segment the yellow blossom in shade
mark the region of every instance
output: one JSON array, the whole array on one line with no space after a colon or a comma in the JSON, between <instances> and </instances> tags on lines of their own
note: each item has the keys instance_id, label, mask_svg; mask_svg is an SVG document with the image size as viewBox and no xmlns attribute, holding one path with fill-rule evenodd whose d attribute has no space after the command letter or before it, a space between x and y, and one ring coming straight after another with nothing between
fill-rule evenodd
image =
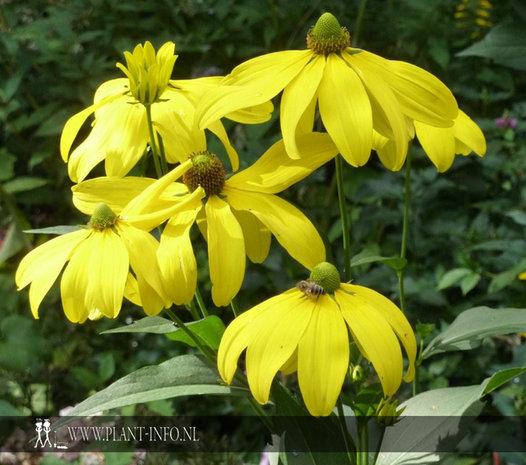
<instances>
[{"instance_id":1,"label":"yellow blossom in shade","mask_svg":"<svg viewBox=\"0 0 526 465\"><path fill-rule=\"evenodd\" d=\"M324 262L314 267L309 280L298 283L297 287L265 301L234 319L223 334L218 353L218 368L222 378L228 385L232 381L240 355L246 348L246 371L250 389L257 402L264 404L268 402L272 382L279 369L286 374L297 372L300 389L308 411L315 416L327 416L333 410L349 366L349 341L353 340L364 357L370 361L378 374L385 396L391 396L398 390L402 377L407 383L413 379L416 354L416 340L410 325L403 314L393 302L375 291L362 286L340 283L338 273L334 265ZM401 343L409 359L408 368L404 377Z\"/></svg>"},{"instance_id":2,"label":"yellow blossom in shade","mask_svg":"<svg viewBox=\"0 0 526 465\"><path fill-rule=\"evenodd\" d=\"M189 234L193 223L197 224L208 245L209 268L212 285L212 299L217 306L226 306L240 289L244 277L246 256L253 262L261 264L268 256L272 234L292 257L310 269L326 257L323 242L315 228L303 213L291 204L275 195L308 175L336 155L337 149L326 134L312 133L297 139L305 159L293 160L286 155L283 141L277 142L253 165L227 179L222 164L216 156L206 151L194 152L187 162L150 185L147 189L157 189L158 195L150 204L144 202L140 213L146 215L150 212L159 216L158 206L165 203L168 189L173 189L172 201L178 208L177 214L166 214L165 218L169 220L161 236L159 249L157 254L160 267L171 299L178 304L188 303L194 294L197 272L197 268ZM78 204L89 209L98 202L104 201L110 190L111 178L97 178L75 186L74 195ZM195 195L198 190L204 191L205 199L201 202L201 195ZM131 191L134 182L125 178L121 182L128 182ZM174 182L182 176L184 184ZM169 213L170 207L166 205L164 210ZM186 201L186 206L177 206ZM187 194L179 193L183 188Z\"/></svg>"},{"instance_id":3,"label":"yellow blossom in shade","mask_svg":"<svg viewBox=\"0 0 526 465\"><path fill-rule=\"evenodd\" d=\"M415 132L422 147L439 172L444 172L450 168L454 160L455 154L468 155L473 152L482 157L486 151L486 140L481 130L473 120L460 109L457 118L455 118L453 126L448 128L440 128L416 121L414 123ZM396 152L395 141L387 139L376 133L374 139L374 147L383 164L388 168L394 171L401 169L406 157L399 157Z\"/></svg>"},{"instance_id":4,"label":"yellow blossom in shade","mask_svg":"<svg viewBox=\"0 0 526 465\"><path fill-rule=\"evenodd\" d=\"M526 272L523 272L519 274L518 277L519 280L526 280Z\"/></svg>"},{"instance_id":5,"label":"yellow blossom in shade","mask_svg":"<svg viewBox=\"0 0 526 465\"><path fill-rule=\"evenodd\" d=\"M283 137L288 154L295 159L302 156L295 141L298 135L311 131L313 127L316 103L325 128L347 162L354 166L362 166L368 161L376 133L394 142L395 159L404 159L407 151L407 141L414 136L413 120L440 128L451 127L458 113L457 103L449 89L437 78L420 68L405 62L388 60L367 51L350 47L350 35L330 13L324 13L308 34L309 50L294 50L271 53L254 58L239 65L225 78L221 86L208 92L199 103L197 116L202 127L243 106L254 105L269 100L283 90L280 119Z\"/></svg>"},{"instance_id":6,"label":"yellow blossom in shade","mask_svg":"<svg viewBox=\"0 0 526 465\"><path fill-rule=\"evenodd\" d=\"M156 54L150 42L136 46L133 53L125 52L126 65L117 64L127 77L112 79L99 86L94 97L94 104L74 115L67 121L61 136L60 149L62 157L68 164L69 177L75 182L82 181L97 164L104 160L107 175L115 177L125 176L145 153L150 139L147 121L147 107L151 110L156 145L159 145L159 135L163 139L166 158L169 163L181 162L185 160L181 154L185 141L192 137L204 138L204 130L198 130L194 123L195 105L201 94L218 84L221 78L215 77L174 81L170 79L176 57L174 53L175 45L171 42L165 43ZM231 119L248 123L258 123L269 119L273 107L269 101L252 108L243 108L225 116ZM227 134L220 120L210 122L208 129L219 137L227 149L234 171L238 166L238 156L228 140ZM89 135L71 152L74 141L87 118L93 113L95 117Z\"/></svg>"}]
</instances>

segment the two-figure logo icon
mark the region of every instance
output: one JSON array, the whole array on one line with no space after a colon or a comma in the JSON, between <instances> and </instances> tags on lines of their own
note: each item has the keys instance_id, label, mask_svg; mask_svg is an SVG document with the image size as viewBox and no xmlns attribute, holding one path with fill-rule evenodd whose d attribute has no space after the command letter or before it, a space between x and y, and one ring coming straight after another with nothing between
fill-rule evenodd
<instances>
[{"instance_id":1,"label":"two-figure logo icon","mask_svg":"<svg viewBox=\"0 0 526 465\"><path fill-rule=\"evenodd\" d=\"M40 444L41 447L46 447L47 444L50 448L52 445L49 437L49 433L51 429L51 424L48 418L43 420L37 417L35 424L35 430L38 436L34 447L35 448ZM45 440L42 439L42 431L45 435Z\"/></svg>"}]
</instances>

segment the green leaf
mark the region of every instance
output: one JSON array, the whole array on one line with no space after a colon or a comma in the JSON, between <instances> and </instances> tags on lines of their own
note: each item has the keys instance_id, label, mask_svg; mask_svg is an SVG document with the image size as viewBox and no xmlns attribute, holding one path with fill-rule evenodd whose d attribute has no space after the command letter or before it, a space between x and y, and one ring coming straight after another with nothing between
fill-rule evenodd
<instances>
[{"instance_id":1,"label":"green leaf","mask_svg":"<svg viewBox=\"0 0 526 465\"><path fill-rule=\"evenodd\" d=\"M4 184L3 189L7 192L11 194L28 191L35 189L47 184L49 182L45 179L36 177L22 176L9 181Z\"/></svg>"},{"instance_id":2,"label":"green leaf","mask_svg":"<svg viewBox=\"0 0 526 465\"><path fill-rule=\"evenodd\" d=\"M460 283L461 290L463 295L465 295L470 291L477 285L481 278L480 274L475 272L471 272L471 273L463 278Z\"/></svg>"},{"instance_id":3,"label":"green leaf","mask_svg":"<svg viewBox=\"0 0 526 465\"><path fill-rule=\"evenodd\" d=\"M509 211L506 215L510 217L518 224L524 226L526 226L526 212L525 212L518 210Z\"/></svg>"},{"instance_id":4,"label":"green leaf","mask_svg":"<svg viewBox=\"0 0 526 465\"><path fill-rule=\"evenodd\" d=\"M55 234L60 235L69 233L83 228L83 226L60 225L62 226L56 226L37 229L32 229L22 231L28 234Z\"/></svg>"},{"instance_id":5,"label":"green leaf","mask_svg":"<svg viewBox=\"0 0 526 465\"><path fill-rule=\"evenodd\" d=\"M14 176L14 166L16 159L16 157L8 152L6 149L2 148L0 151L0 181L4 181L9 179Z\"/></svg>"},{"instance_id":6,"label":"green leaf","mask_svg":"<svg viewBox=\"0 0 526 465\"><path fill-rule=\"evenodd\" d=\"M518 274L526 270L526 259L521 259L519 262L509 269L503 272L498 274L493 278L488 287L488 293L493 293L497 292L506 287L518 281Z\"/></svg>"},{"instance_id":7,"label":"green leaf","mask_svg":"<svg viewBox=\"0 0 526 465\"><path fill-rule=\"evenodd\" d=\"M193 355L178 356L158 365L144 367L120 379L109 386L80 403L70 412L68 416L87 416L102 411L134 404L183 396L212 394L235 395L248 395L248 390L242 387L221 385L219 376L215 368L211 367L209 363L199 356Z\"/></svg>"},{"instance_id":8,"label":"green leaf","mask_svg":"<svg viewBox=\"0 0 526 465\"><path fill-rule=\"evenodd\" d=\"M187 326L193 333L197 335L202 342L214 350L218 349L225 327L221 319L214 315L210 315L203 319L196 322L188 323ZM171 340L183 342L193 347L196 346L194 342L184 331L178 329L174 332L167 335Z\"/></svg>"},{"instance_id":9,"label":"green leaf","mask_svg":"<svg viewBox=\"0 0 526 465\"><path fill-rule=\"evenodd\" d=\"M441 278L438 285L439 290L445 289L455 284L465 277L473 272L468 268L456 268L446 272Z\"/></svg>"},{"instance_id":10,"label":"green leaf","mask_svg":"<svg viewBox=\"0 0 526 465\"><path fill-rule=\"evenodd\" d=\"M170 320L157 316L149 316L136 321L131 324L124 326L103 331L99 334L128 333L142 333L165 334L173 332L177 330L175 324Z\"/></svg>"},{"instance_id":11,"label":"green leaf","mask_svg":"<svg viewBox=\"0 0 526 465\"><path fill-rule=\"evenodd\" d=\"M485 380L481 385L436 389L419 394L400 405L404 410L398 423L386 429L376 465L395 465L425 463L432 463L440 461L440 453L431 452L439 450L444 441L448 441L448 445L453 445L461 439L458 434L461 421L468 421L461 416L467 413L474 415L479 413L483 405L479 400L483 395L489 380ZM405 422L404 417L413 417Z\"/></svg>"},{"instance_id":12,"label":"green leaf","mask_svg":"<svg viewBox=\"0 0 526 465\"><path fill-rule=\"evenodd\" d=\"M15 255L24 248L24 241L22 232L20 231L15 222L13 222L9 227L6 234L3 242L0 248L0 264L6 261Z\"/></svg>"},{"instance_id":13,"label":"green leaf","mask_svg":"<svg viewBox=\"0 0 526 465\"><path fill-rule=\"evenodd\" d=\"M526 56L526 37L524 25L518 24L502 24L494 27L483 39L458 53L457 56L478 56L493 59L496 63L519 70L526 70L526 62L523 57Z\"/></svg>"},{"instance_id":14,"label":"green leaf","mask_svg":"<svg viewBox=\"0 0 526 465\"><path fill-rule=\"evenodd\" d=\"M23 414L17 408L7 401L2 399L0 399L0 416L22 416Z\"/></svg>"},{"instance_id":15,"label":"green leaf","mask_svg":"<svg viewBox=\"0 0 526 465\"><path fill-rule=\"evenodd\" d=\"M398 271L404 269L407 263L407 260L398 256L394 257L386 257L375 255L371 255L366 251L356 255L351 259L351 267L354 267L362 265L371 263L378 262L382 263Z\"/></svg>"},{"instance_id":16,"label":"green leaf","mask_svg":"<svg viewBox=\"0 0 526 465\"><path fill-rule=\"evenodd\" d=\"M503 370L496 373L491 377L488 383L483 391L482 396L488 394L515 378L521 375L526 372L526 367L519 367L517 368L512 368Z\"/></svg>"},{"instance_id":17,"label":"green leaf","mask_svg":"<svg viewBox=\"0 0 526 465\"><path fill-rule=\"evenodd\" d=\"M423 357L426 358L436 354L448 351L463 350L468 350L478 346L481 340L487 336L522 332L526 332L526 309L493 309L486 307L477 307L462 312L451 324L448 328L432 340L423 352Z\"/></svg>"}]
</instances>

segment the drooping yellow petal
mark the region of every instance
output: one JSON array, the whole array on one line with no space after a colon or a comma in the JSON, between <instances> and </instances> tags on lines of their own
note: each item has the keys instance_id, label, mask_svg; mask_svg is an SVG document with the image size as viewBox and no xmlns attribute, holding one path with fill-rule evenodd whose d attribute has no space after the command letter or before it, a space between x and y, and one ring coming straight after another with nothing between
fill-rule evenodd
<instances>
[{"instance_id":1,"label":"drooping yellow petal","mask_svg":"<svg viewBox=\"0 0 526 465\"><path fill-rule=\"evenodd\" d=\"M206 128L211 123L218 120L224 116L245 108L265 103L279 93L303 68L314 54L309 50L294 50L271 53L254 58L243 63L234 69L230 75L226 77L221 86L206 93L198 105L196 117L200 128Z\"/></svg>"},{"instance_id":2,"label":"drooping yellow petal","mask_svg":"<svg viewBox=\"0 0 526 465\"><path fill-rule=\"evenodd\" d=\"M404 381L409 382L413 380L415 372L415 362L417 351L417 346L414 333L408 321L400 309L390 300L381 294L371 289L361 286L342 283L341 287L344 291L351 292L358 294L367 300L382 316L390 325L398 337L403 346L408 358L409 363L408 368L404 377Z\"/></svg>"},{"instance_id":3,"label":"drooping yellow petal","mask_svg":"<svg viewBox=\"0 0 526 465\"><path fill-rule=\"evenodd\" d=\"M254 263L262 263L268 255L270 249L271 237L270 230L253 215L249 212L245 211L232 210L242 229L245 242L246 252L249 259Z\"/></svg>"},{"instance_id":4,"label":"drooping yellow petal","mask_svg":"<svg viewBox=\"0 0 526 465\"><path fill-rule=\"evenodd\" d=\"M296 129L301 118L309 106L317 91L325 68L325 58L320 56L315 56L303 69L286 87L283 93L280 110L280 120L282 133L287 153L291 158L298 159L302 155L296 144Z\"/></svg>"},{"instance_id":5,"label":"drooping yellow petal","mask_svg":"<svg viewBox=\"0 0 526 465\"><path fill-rule=\"evenodd\" d=\"M271 232L292 257L307 268L311 269L319 263L325 261L325 248L323 242L316 229L304 214L291 204L276 196L272 195L240 190L225 186L223 193L234 209L248 211L256 216Z\"/></svg>"},{"instance_id":6,"label":"drooping yellow petal","mask_svg":"<svg viewBox=\"0 0 526 465\"><path fill-rule=\"evenodd\" d=\"M169 307L171 303L165 291L161 274L157 260L157 251L159 244L151 234L128 225L122 221L117 224L117 230L128 252L130 265L136 277L141 301L144 310L147 315L154 315L160 312L163 307Z\"/></svg>"},{"instance_id":7,"label":"drooping yellow petal","mask_svg":"<svg viewBox=\"0 0 526 465\"><path fill-rule=\"evenodd\" d=\"M60 285L62 305L66 316L72 323L83 323L92 311L97 310L96 308L88 308L86 304L86 291L90 277L90 268L86 265L90 263L90 258L93 251L91 241L96 232L94 232L78 245L63 273Z\"/></svg>"},{"instance_id":8,"label":"drooping yellow petal","mask_svg":"<svg viewBox=\"0 0 526 465\"><path fill-rule=\"evenodd\" d=\"M403 112L412 119L418 121L438 127L451 127L458 113L458 106L452 93L439 79L421 68L405 62L388 60L374 54L362 50L360 53L353 54L350 58L359 68L364 64L374 70L377 79L381 79L392 89L403 108Z\"/></svg>"},{"instance_id":9,"label":"drooping yellow petal","mask_svg":"<svg viewBox=\"0 0 526 465\"><path fill-rule=\"evenodd\" d=\"M303 157L298 160L290 158L286 152L283 140L278 141L269 148L254 164L231 177L226 182L227 186L239 189L274 194L282 191L304 178L335 156L339 151L332 141L329 135L325 133L311 133L297 136L297 145Z\"/></svg>"},{"instance_id":10,"label":"drooping yellow petal","mask_svg":"<svg viewBox=\"0 0 526 465\"><path fill-rule=\"evenodd\" d=\"M115 95L119 95L124 96L128 91L128 84L129 82L127 78L116 78L104 82L99 86L95 92L94 97L94 102L95 104L107 98ZM95 111L95 118L101 111L104 112L104 105ZM131 101L133 99L127 98Z\"/></svg>"},{"instance_id":11,"label":"drooping yellow petal","mask_svg":"<svg viewBox=\"0 0 526 465\"><path fill-rule=\"evenodd\" d=\"M94 232L90 238L90 245L91 249L90 260L86 265L90 273L85 294L85 303L89 311L96 309L108 318L115 318L120 310L129 268L128 252L119 236L111 229Z\"/></svg>"},{"instance_id":12,"label":"drooping yellow petal","mask_svg":"<svg viewBox=\"0 0 526 465\"><path fill-rule=\"evenodd\" d=\"M363 352L364 357L371 361L379 377L382 387L385 396L392 396L398 389L402 379L403 366L400 345L391 327L379 311L357 292L353 295L349 294L343 290L336 290L335 295L336 301L349 328L353 337Z\"/></svg>"},{"instance_id":13,"label":"drooping yellow petal","mask_svg":"<svg viewBox=\"0 0 526 465\"><path fill-rule=\"evenodd\" d=\"M170 219L165 227L161 236L160 245L157 252L157 257L165 285L165 288L170 299L177 305L184 305L190 303L195 293L197 278L197 267L190 237L190 229L194 222L198 213L203 208L200 202L191 209L185 210L178 213Z\"/></svg>"},{"instance_id":14,"label":"drooping yellow petal","mask_svg":"<svg viewBox=\"0 0 526 465\"><path fill-rule=\"evenodd\" d=\"M249 342L246 354L246 367L249 386L254 398L261 404L267 404L272 381L277 372L290 358L296 349L309 324L316 305L315 301L309 299L297 290L289 295L289 299L276 303L273 315L263 314L256 322L259 331L255 335L254 339Z\"/></svg>"},{"instance_id":15,"label":"drooping yellow petal","mask_svg":"<svg viewBox=\"0 0 526 465\"><path fill-rule=\"evenodd\" d=\"M298 347L298 379L302 396L309 411L313 416L327 416L332 412L342 388L343 383L349 364L349 344L347 328L339 308L329 295L320 295L315 302L316 306L312 312L312 316Z\"/></svg>"},{"instance_id":16,"label":"drooping yellow petal","mask_svg":"<svg viewBox=\"0 0 526 465\"><path fill-rule=\"evenodd\" d=\"M355 63L347 53L343 53L343 57L348 65L352 68L361 79L368 94L372 110L373 122L373 128L385 137L392 141L384 150L391 152L384 158L393 159L392 163L386 164L381 156L382 160L388 169L395 171L401 168L407 152L407 147L408 137L405 119L398 101L387 84L376 76L373 67L368 66L367 61L362 61L359 68L353 64Z\"/></svg>"},{"instance_id":17,"label":"drooping yellow petal","mask_svg":"<svg viewBox=\"0 0 526 465\"><path fill-rule=\"evenodd\" d=\"M222 378L226 383L230 384L237 368L237 361L242 352L250 342L254 340L259 333L261 328L260 321L264 323L267 321L265 315L269 315L268 322L274 318L279 321L279 317L281 310L290 308L291 303L298 304L298 298L297 291L294 289L266 300L258 305L236 317L227 327L222 337L218 351L217 361L218 365L218 370Z\"/></svg>"},{"instance_id":18,"label":"drooping yellow petal","mask_svg":"<svg viewBox=\"0 0 526 465\"><path fill-rule=\"evenodd\" d=\"M323 77L318 90L319 107L322 120L328 132L346 161L353 166L363 166L369 158L372 146L372 134L373 126L371 105L368 96L358 75L338 56L334 54L327 55L327 61Z\"/></svg>"},{"instance_id":19,"label":"drooping yellow petal","mask_svg":"<svg viewBox=\"0 0 526 465\"><path fill-rule=\"evenodd\" d=\"M205 208L207 220L207 236L210 278L212 285L212 298L216 306L227 306L239 290L244 277L246 259L244 238L241 227L226 202L212 194L207 200Z\"/></svg>"},{"instance_id":20,"label":"drooping yellow petal","mask_svg":"<svg viewBox=\"0 0 526 465\"><path fill-rule=\"evenodd\" d=\"M271 101L267 101L258 105L251 106L225 115L225 117L239 123L244 124L258 124L263 123L267 121L271 118L274 107Z\"/></svg>"},{"instance_id":21,"label":"drooping yellow petal","mask_svg":"<svg viewBox=\"0 0 526 465\"><path fill-rule=\"evenodd\" d=\"M486 140L479 126L466 114L461 110L459 110L459 114L453 127L453 132L456 139L469 148L469 151L463 150L459 150L455 145L455 153L459 153L466 155L473 151L480 156L484 156L486 149Z\"/></svg>"},{"instance_id":22,"label":"drooping yellow petal","mask_svg":"<svg viewBox=\"0 0 526 465\"><path fill-rule=\"evenodd\" d=\"M87 229L83 229L56 237L34 249L23 258L16 272L15 280L19 290L31 283L30 293L29 294L31 310L35 319L39 319L38 310L40 304L60 273L66 262L70 257L72 252L76 246L90 235L91 231Z\"/></svg>"},{"instance_id":23,"label":"drooping yellow petal","mask_svg":"<svg viewBox=\"0 0 526 465\"><path fill-rule=\"evenodd\" d=\"M124 291L124 297L131 302L137 306L142 307L142 303L140 297L139 289L138 286L137 281L134 276L130 272L128 275Z\"/></svg>"},{"instance_id":24,"label":"drooping yellow petal","mask_svg":"<svg viewBox=\"0 0 526 465\"><path fill-rule=\"evenodd\" d=\"M438 172L443 172L449 169L454 161L455 153L455 141L453 132L453 128L439 128L415 121L414 124L417 136L419 141L429 158L437 168Z\"/></svg>"},{"instance_id":25,"label":"drooping yellow petal","mask_svg":"<svg viewBox=\"0 0 526 465\"><path fill-rule=\"evenodd\" d=\"M74 141L81 127L89 116L98 109L105 105L107 105L122 97L122 94L115 94L101 100L95 104L90 106L69 118L65 125L61 135L60 146L60 152L64 161L68 161L69 152Z\"/></svg>"},{"instance_id":26,"label":"drooping yellow petal","mask_svg":"<svg viewBox=\"0 0 526 465\"><path fill-rule=\"evenodd\" d=\"M231 144L228 136L222 122L218 120L209 124L208 129L212 132L218 137L225 148L230 161L232 167L232 171L237 171L239 168L239 158L237 152Z\"/></svg>"},{"instance_id":27,"label":"drooping yellow petal","mask_svg":"<svg viewBox=\"0 0 526 465\"><path fill-rule=\"evenodd\" d=\"M285 375L288 375L297 372L298 368L298 350L296 349L289 359L282 366L279 371Z\"/></svg>"}]
</instances>

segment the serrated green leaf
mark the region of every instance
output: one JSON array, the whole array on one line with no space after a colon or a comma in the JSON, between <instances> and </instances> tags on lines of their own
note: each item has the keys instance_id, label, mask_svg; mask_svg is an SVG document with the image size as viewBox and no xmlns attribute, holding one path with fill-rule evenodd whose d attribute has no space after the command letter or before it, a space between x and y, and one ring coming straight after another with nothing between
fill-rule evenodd
<instances>
[{"instance_id":1,"label":"serrated green leaf","mask_svg":"<svg viewBox=\"0 0 526 465\"><path fill-rule=\"evenodd\" d=\"M486 307L475 307L461 313L451 324L448 328L432 340L423 352L423 357L426 358L436 354L448 351L463 350L468 350L479 345L481 340L487 336L513 333L518 332L526 332L526 309L493 309Z\"/></svg>"},{"instance_id":2,"label":"serrated green leaf","mask_svg":"<svg viewBox=\"0 0 526 465\"><path fill-rule=\"evenodd\" d=\"M22 231L28 234L53 234L60 235L69 233L84 228L81 226L76 226L62 225L60 226L56 226L37 229L32 229Z\"/></svg>"},{"instance_id":3,"label":"serrated green leaf","mask_svg":"<svg viewBox=\"0 0 526 465\"><path fill-rule=\"evenodd\" d=\"M139 403L143 403L155 400L194 395L216 394L229 395L246 395L250 392L244 387L220 385L219 373L206 361L202 357L194 355L181 355L158 365L144 367L120 379L101 391L95 394L74 407L68 416L87 416L97 412Z\"/></svg>"},{"instance_id":4,"label":"serrated green leaf","mask_svg":"<svg viewBox=\"0 0 526 465\"><path fill-rule=\"evenodd\" d=\"M456 268L446 272L441 278L438 284L438 289L440 290L448 288L457 283L462 279L473 272L468 268Z\"/></svg>"}]
</instances>

